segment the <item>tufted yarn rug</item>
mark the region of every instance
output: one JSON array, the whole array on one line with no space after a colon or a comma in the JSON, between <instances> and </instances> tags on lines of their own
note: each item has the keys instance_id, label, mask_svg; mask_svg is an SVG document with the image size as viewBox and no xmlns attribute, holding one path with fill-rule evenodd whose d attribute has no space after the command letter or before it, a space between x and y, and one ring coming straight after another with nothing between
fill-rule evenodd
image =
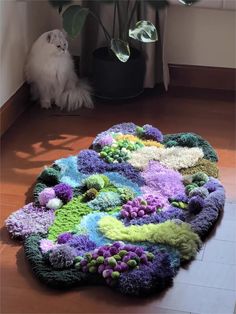
<instances>
[{"instance_id":1,"label":"tufted yarn rug","mask_svg":"<svg viewBox=\"0 0 236 314\"><path fill-rule=\"evenodd\" d=\"M225 198L224 188L218 179L217 155L211 145L199 135L192 133L183 133L163 135L160 130L150 125L138 126L133 123L123 123L114 126L96 136L90 149L83 150L77 155L59 159L40 173L34 187L33 202L12 213L6 221L6 226L12 238L23 240L26 257L39 280L52 287L65 288L88 284L105 284L125 295L145 295L162 290L171 285L174 277L182 264L194 259L204 239L214 226L224 206Z\"/></svg>"}]
</instances>

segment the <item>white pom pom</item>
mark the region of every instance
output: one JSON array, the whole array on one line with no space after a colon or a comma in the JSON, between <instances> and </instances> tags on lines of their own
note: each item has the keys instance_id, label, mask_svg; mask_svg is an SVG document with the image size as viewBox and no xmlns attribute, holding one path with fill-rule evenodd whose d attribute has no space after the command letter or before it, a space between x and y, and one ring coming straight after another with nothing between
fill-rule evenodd
<instances>
[{"instance_id":1,"label":"white pom pom","mask_svg":"<svg viewBox=\"0 0 236 314\"><path fill-rule=\"evenodd\" d=\"M54 198L50 200L49 200L47 204L46 205L47 208L51 209L55 209L55 210L60 208L61 206L62 208L63 202L58 198Z\"/></svg>"}]
</instances>

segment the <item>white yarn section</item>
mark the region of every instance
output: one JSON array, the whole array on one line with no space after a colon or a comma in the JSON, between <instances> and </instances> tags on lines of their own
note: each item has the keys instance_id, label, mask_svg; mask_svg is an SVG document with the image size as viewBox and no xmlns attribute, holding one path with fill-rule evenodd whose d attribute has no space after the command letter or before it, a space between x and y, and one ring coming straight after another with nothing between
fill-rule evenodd
<instances>
[{"instance_id":1,"label":"white yarn section","mask_svg":"<svg viewBox=\"0 0 236 314\"><path fill-rule=\"evenodd\" d=\"M148 147L143 147L129 154L129 159L130 160L126 161L136 168L141 169L141 170L145 169L148 164L150 160L154 160L159 161L163 165L167 167L172 169L177 170L194 166L198 161L199 159L204 157L203 149L196 147L191 148L185 147L181 147L177 146L175 147L166 148Z\"/></svg>"},{"instance_id":2,"label":"white yarn section","mask_svg":"<svg viewBox=\"0 0 236 314\"><path fill-rule=\"evenodd\" d=\"M60 209L58 208L62 207L63 203L59 198L54 198L50 200L49 200L47 204L46 205L47 208L57 210L55 209Z\"/></svg>"}]
</instances>

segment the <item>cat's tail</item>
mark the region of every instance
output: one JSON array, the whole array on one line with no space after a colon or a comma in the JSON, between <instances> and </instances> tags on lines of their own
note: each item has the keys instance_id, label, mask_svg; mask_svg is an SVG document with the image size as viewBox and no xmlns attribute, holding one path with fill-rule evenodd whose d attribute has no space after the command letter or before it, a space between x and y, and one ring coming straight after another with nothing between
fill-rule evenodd
<instances>
[{"instance_id":1,"label":"cat's tail","mask_svg":"<svg viewBox=\"0 0 236 314\"><path fill-rule=\"evenodd\" d=\"M90 109L94 108L92 97L91 98L92 89L85 81L81 80L74 85L74 86L64 90L62 94L60 94L59 98L56 102L56 103L61 109L65 109L69 111L72 111L82 107L85 107Z\"/></svg>"}]
</instances>

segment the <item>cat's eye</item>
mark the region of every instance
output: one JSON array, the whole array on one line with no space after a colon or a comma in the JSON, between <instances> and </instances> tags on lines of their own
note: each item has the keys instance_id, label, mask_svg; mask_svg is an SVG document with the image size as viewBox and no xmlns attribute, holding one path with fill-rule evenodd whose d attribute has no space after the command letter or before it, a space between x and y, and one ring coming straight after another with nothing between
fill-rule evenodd
<instances>
[{"instance_id":1,"label":"cat's eye","mask_svg":"<svg viewBox=\"0 0 236 314\"><path fill-rule=\"evenodd\" d=\"M59 44L57 47L57 48L61 48Z\"/></svg>"}]
</instances>

